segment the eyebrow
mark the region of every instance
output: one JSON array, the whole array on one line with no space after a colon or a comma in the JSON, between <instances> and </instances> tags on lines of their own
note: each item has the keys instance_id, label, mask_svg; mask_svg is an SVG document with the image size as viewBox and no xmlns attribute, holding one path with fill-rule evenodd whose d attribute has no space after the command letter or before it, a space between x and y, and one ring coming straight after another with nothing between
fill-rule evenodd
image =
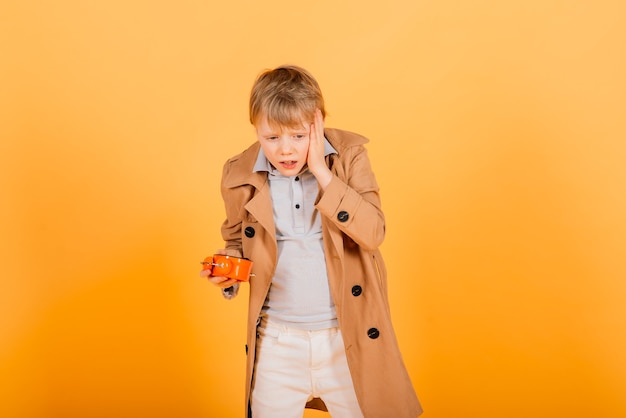
<instances>
[{"instance_id":1,"label":"eyebrow","mask_svg":"<svg viewBox=\"0 0 626 418\"><path fill-rule=\"evenodd\" d=\"M259 133L263 136L278 136L282 134L283 133L291 134L298 133L304 133L304 134L308 133L308 130L304 127L300 128L290 127L285 127L284 129L278 130L273 129Z\"/></svg>"}]
</instances>

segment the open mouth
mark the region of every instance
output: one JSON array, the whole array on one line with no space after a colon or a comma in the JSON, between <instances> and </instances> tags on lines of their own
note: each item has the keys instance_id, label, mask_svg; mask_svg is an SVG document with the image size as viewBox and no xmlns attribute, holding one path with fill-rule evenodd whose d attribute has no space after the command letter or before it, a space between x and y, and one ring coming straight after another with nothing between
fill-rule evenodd
<instances>
[{"instance_id":1,"label":"open mouth","mask_svg":"<svg viewBox=\"0 0 626 418\"><path fill-rule=\"evenodd\" d=\"M283 161L279 163L286 169L292 169L296 167L297 163L297 161Z\"/></svg>"}]
</instances>

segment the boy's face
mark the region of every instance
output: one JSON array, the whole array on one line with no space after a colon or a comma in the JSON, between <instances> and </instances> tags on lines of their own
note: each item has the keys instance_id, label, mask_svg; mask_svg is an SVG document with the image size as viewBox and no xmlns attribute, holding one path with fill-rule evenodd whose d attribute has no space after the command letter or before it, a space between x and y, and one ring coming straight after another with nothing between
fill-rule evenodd
<instances>
[{"instance_id":1,"label":"boy's face","mask_svg":"<svg viewBox=\"0 0 626 418\"><path fill-rule=\"evenodd\" d=\"M270 163L284 176L294 176L300 173L306 164L308 155L309 145L309 136L310 130L307 125L303 122L301 126L289 127L269 124L266 118L261 118L255 126L257 137L264 152Z\"/></svg>"}]
</instances>

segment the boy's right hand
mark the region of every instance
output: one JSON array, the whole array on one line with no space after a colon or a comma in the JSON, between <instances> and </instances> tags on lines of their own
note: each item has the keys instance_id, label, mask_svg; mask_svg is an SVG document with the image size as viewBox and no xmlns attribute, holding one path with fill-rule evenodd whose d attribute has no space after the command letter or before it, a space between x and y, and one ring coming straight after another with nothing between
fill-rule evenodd
<instances>
[{"instance_id":1,"label":"boy's right hand","mask_svg":"<svg viewBox=\"0 0 626 418\"><path fill-rule=\"evenodd\" d=\"M205 269L200 272L200 277L207 277L208 281L217 286L221 288L228 288L239 282L235 279L232 279L227 277L219 276L211 276L211 269ZM226 250L220 249L215 252L215 254L219 254L226 255Z\"/></svg>"}]
</instances>

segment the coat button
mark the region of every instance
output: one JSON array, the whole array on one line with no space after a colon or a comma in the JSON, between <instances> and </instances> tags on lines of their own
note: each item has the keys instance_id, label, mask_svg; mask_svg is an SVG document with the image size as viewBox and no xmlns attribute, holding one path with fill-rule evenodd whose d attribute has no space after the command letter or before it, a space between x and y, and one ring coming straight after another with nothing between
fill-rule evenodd
<instances>
[{"instance_id":1,"label":"coat button","mask_svg":"<svg viewBox=\"0 0 626 418\"><path fill-rule=\"evenodd\" d=\"M362 291L362 287L360 285L356 285L352 287L351 291L353 296L357 296L361 295Z\"/></svg>"},{"instance_id":2,"label":"coat button","mask_svg":"<svg viewBox=\"0 0 626 418\"><path fill-rule=\"evenodd\" d=\"M378 338L380 334L378 329L376 328L370 328L367 333L369 338L374 339Z\"/></svg>"},{"instance_id":3,"label":"coat button","mask_svg":"<svg viewBox=\"0 0 626 418\"><path fill-rule=\"evenodd\" d=\"M244 232L246 236L246 237L250 238L254 237L255 233L255 229L253 227L249 226L247 227L246 227Z\"/></svg>"},{"instance_id":4,"label":"coat button","mask_svg":"<svg viewBox=\"0 0 626 418\"><path fill-rule=\"evenodd\" d=\"M348 212L344 211L340 211L337 216L337 219L341 222L345 222L349 219L349 215Z\"/></svg>"}]
</instances>

